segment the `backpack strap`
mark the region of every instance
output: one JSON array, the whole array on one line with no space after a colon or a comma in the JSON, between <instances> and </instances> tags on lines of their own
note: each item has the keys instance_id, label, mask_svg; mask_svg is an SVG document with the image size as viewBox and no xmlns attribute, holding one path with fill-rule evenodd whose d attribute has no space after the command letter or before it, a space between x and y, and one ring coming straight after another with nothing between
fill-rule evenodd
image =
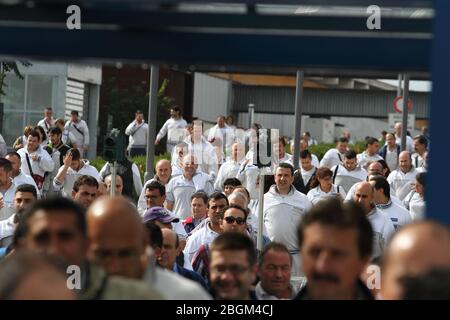
<instances>
[{"instance_id":1,"label":"backpack strap","mask_svg":"<svg viewBox=\"0 0 450 320\"><path fill-rule=\"evenodd\" d=\"M332 179L334 185L336 177L336 176L340 165L336 165L336 167L333 174L333 181Z\"/></svg>"}]
</instances>

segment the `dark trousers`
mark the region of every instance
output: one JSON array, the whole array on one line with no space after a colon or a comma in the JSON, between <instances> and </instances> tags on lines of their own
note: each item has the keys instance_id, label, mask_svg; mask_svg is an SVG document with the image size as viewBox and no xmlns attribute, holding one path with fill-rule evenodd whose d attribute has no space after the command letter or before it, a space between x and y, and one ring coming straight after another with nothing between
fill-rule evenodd
<instances>
[{"instance_id":1,"label":"dark trousers","mask_svg":"<svg viewBox=\"0 0 450 320\"><path fill-rule=\"evenodd\" d=\"M146 149L141 147L139 148L131 147L129 150L129 155L130 157L141 156L145 156L146 154Z\"/></svg>"}]
</instances>

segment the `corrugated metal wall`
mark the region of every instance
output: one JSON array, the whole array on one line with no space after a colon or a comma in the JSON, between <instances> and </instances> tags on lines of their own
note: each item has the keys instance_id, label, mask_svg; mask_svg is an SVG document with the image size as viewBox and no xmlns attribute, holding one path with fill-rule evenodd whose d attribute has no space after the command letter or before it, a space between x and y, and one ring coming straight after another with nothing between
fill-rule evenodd
<instances>
[{"instance_id":1,"label":"corrugated metal wall","mask_svg":"<svg viewBox=\"0 0 450 320\"><path fill-rule=\"evenodd\" d=\"M389 113L394 112L392 104L397 92L384 91L366 90L326 89L304 89L304 106L303 113L308 115L349 116L383 118L387 118ZM294 114L295 88L277 87L233 85L233 99L232 112L247 112L249 103L255 104L255 112L262 113ZM429 93L413 92L409 94L413 102L413 108L412 113L416 113L416 119L428 118Z\"/></svg>"},{"instance_id":2,"label":"corrugated metal wall","mask_svg":"<svg viewBox=\"0 0 450 320\"><path fill-rule=\"evenodd\" d=\"M197 72L194 77L194 88L193 111L193 117L197 117L205 121L216 122L217 116L220 115L227 115L229 112L231 85L229 81L221 79Z\"/></svg>"}]
</instances>

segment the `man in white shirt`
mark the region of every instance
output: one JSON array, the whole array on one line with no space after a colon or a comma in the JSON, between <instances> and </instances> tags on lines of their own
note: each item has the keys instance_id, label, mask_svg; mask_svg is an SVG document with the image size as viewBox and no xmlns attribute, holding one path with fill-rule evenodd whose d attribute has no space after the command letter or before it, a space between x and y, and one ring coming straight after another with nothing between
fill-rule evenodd
<instances>
[{"instance_id":1,"label":"man in white shirt","mask_svg":"<svg viewBox=\"0 0 450 320\"><path fill-rule=\"evenodd\" d=\"M293 184L296 189L303 194L307 194L311 188L311 183L316 174L317 168L312 163L312 155L307 149L300 152L300 159L301 165L299 170L294 173L294 180Z\"/></svg>"},{"instance_id":2,"label":"man in white shirt","mask_svg":"<svg viewBox=\"0 0 450 320\"><path fill-rule=\"evenodd\" d=\"M0 158L0 220L8 219L12 215L14 214L14 206L13 208L14 197L16 190L16 185L13 184L11 177L12 165L8 160L4 158Z\"/></svg>"},{"instance_id":3,"label":"man in white shirt","mask_svg":"<svg viewBox=\"0 0 450 320\"><path fill-rule=\"evenodd\" d=\"M328 150L323 157L320 163L320 167L326 167L331 168L335 166L335 165L342 164L343 159L344 155L347 151L348 147L348 141L347 139L343 137L339 139L337 143L336 148Z\"/></svg>"},{"instance_id":4,"label":"man in white shirt","mask_svg":"<svg viewBox=\"0 0 450 320\"><path fill-rule=\"evenodd\" d=\"M387 179L391 187L399 199L403 200L406 195L413 189L411 184L415 179L418 172L417 169L412 166L412 161L410 153L408 151L404 151L400 153L399 160L399 168L391 172Z\"/></svg>"},{"instance_id":5,"label":"man in white shirt","mask_svg":"<svg viewBox=\"0 0 450 320\"><path fill-rule=\"evenodd\" d=\"M213 187L209 176L202 172L197 172L198 165L196 157L188 153L183 159L183 175L178 176L170 180L166 188L167 195L166 200L166 208L169 210L174 212L177 217L183 220L190 216L190 210L191 196L196 192L203 191L209 195L213 194Z\"/></svg>"},{"instance_id":6,"label":"man in white shirt","mask_svg":"<svg viewBox=\"0 0 450 320\"><path fill-rule=\"evenodd\" d=\"M380 155L386 162L388 166L391 171L396 170L398 166L398 159L400 152L400 145L397 144L396 141L395 137L393 133L387 133L386 136L386 142L385 146L381 149L380 154Z\"/></svg>"},{"instance_id":7,"label":"man in white shirt","mask_svg":"<svg viewBox=\"0 0 450 320\"><path fill-rule=\"evenodd\" d=\"M62 135L61 139L63 143L71 147L72 148L77 148L77 143L75 135L66 128L65 127L65 121L62 119L57 119L55 122L55 126L59 128L61 130L62 134Z\"/></svg>"},{"instance_id":8,"label":"man in white shirt","mask_svg":"<svg viewBox=\"0 0 450 320\"><path fill-rule=\"evenodd\" d=\"M353 200L361 206L372 226L373 232L373 242L372 259L380 257L383 253L388 241L395 231L393 224L387 215L383 213L373 204L374 196L374 191L370 183L364 181L358 184Z\"/></svg>"},{"instance_id":9,"label":"man in white shirt","mask_svg":"<svg viewBox=\"0 0 450 320\"><path fill-rule=\"evenodd\" d=\"M366 150L363 152L357 155L357 161L360 166L366 170L370 162L378 161L383 159L378 153L379 147L379 143L377 139L373 137L369 137L366 141Z\"/></svg>"},{"instance_id":10,"label":"man in white shirt","mask_svg":"<svg viewBox=\"0 0 450 320\"><path fill-rule=\"evenodd\" d=\"M318 168L320 167L320 163L317 156L315 154L309 153L311 154L311 158L312 164L314 167ZM299 151L300 153L305 150L308 150L308 146L305 140L301 139L299 143ZM293 161L295 149L294 151L294 142L292 139L290 146L291 155L290 162L291 164L295 163ZM301 166L300 164L299 167Z\"/></svg>"},{"instance_id":11,"label":"man in white shirt","mask_svg":"<svg viewBox=\"0 0 450 320\"><path fill-rule=\"evenodd\" d=\"M88 150L90 141L89 132L88 126L84 120L79 119L79 115L78 111L74 110L71 113L71 118L66 122L65 127L67 131L71 133L75 136L77 148L80 152L82 158L84 154Z\"/></svg>"},{"instance_id":12,"label":"man in white shirt","mask_svg":"<svg viewBox=\"0 0 450 320\"><path fill-rule=\"evenodd\" d=\"M100 176L96 168L89 164L89 160L83 160L78 149L70 149L66 154L64 158L64 164L60 168L57 175L53 180L53 186L56 191L62 191L63 196L69 197L72 193L73 187L75 182L80 176L87 175L95 178L97 182L101 182Z\"/></svg>"},{"instance_id":13,"label":"man in white shirt","mask_svg":"<svg viewBox=\"0 0 450 320\"><path fill-rule=\"evenodd\" d=\"M191 235L188 238L184 251L185 258L191 263L201 246L211 243L220 233L222 233L221 223L225 211L228 206L228 200L225 195L219 192L215 192L210 197L208 203L208 217L203 226L193 231Z\"/></svg>"},{"instance_id":14,"label":"man in white shirt","mask_svg":"<svg viewBox=\"0 0 450 320\"><path fill-rule=\"evenodd\" d=\"M38 132L33 130L29 135L27 141L27 145L23 148L17 151L21 158L21 171L25 174L30 175L34 179L39 190L43 190L44 177L47 172L51 172L54 168L55 164L50 156L47 151L43 150L39 145L39 141L40 137Z\"/></svg>"},{"instance_id":15,"label":"man in white shirt","mask_svg":"<svg viewBox=\"0 0 450 320\"><path fill-rule=\"evenodd\" d=\"M148 125L145 123L143 111L137 110L135 114L135 120L128 125L124 133L129 136L129 142L128 149L130 157L141 156L146 154L147 139L148 131Z\"/></svg>"},{"instance_id":16,"label":"man in white shirt","mask_svg":"<svg viewBox=\"0 0 450 320\"><path fill-rule=\"evenodd\" d=\"M265 246L259 257L259 265L258 272L260 280L256 286L255 293L259 300L290 300L295 297L299 289L297 286L295 288L291 283L291 278L292 258L287 248L281 243L272 242Z\"/></svg>"},{"instance_id":17,"label":"man in white shirt","mask_svg":"<svg viewBox=\"0 0 450 320\"><path fill-rule=\"evenodd\" d=\"M9 246L12 242L13 235L17 225L25 209L30 206L33 202L37 200L37 189L32 185L28 184L24 184L17 187L15 193L13 202L14 214L8 218L0 221L0 248Z\"/></svg>"},{"instance_id":18,"label":"man in white shirt","mask_svg":"<svg viewBox=\"0 0 450 320\"><path fill-rule=\"evenodd\" d=\"M241 163L245 155L244 153L245 149L243 144L234 143L232 147L231 159L223 163L220 167L216 180L214 184L214 189L217 191L223 191L223 185L225 181L229 178L235 178L238 173Z\"/></svg>"},{"instance_id":19,"label":"man in white shirt","mask_svg":"<svg viewBox=\"0 0 450 320\"><path fill-rule=\"evenodd\" d=\"M352 186L358 182L366 180L367 176L367 171L359 166L358 167L356 153L352 150L346 152L344 156L343 165L337 165L331 168L331 170L333 173L333 184L342 186L347 194Z\"/></svg>"},{"instance_id":20,"label":"man in white shirt","mask_svg":"<svg viewBox=\"0 0 450 320\"><path fill-rule=\"evenodd\" d=\"M38 126L42 127L45 131L47 133L50 128L55 126L55 120L52 116L52 108L50 107L46 107L44 110L44 118L37 123L37 127Z\"/></svg>"},{"instance_id":21,"label":"man in white shirt","mask_svg":"<svg viewBox=\"0 0 450 320\"><path fill-rule=\"evenodd\" d=\"M203 137L202 132L202 126L201 121L194 121L194 124L189 124L187 127L187 131L189 132L189 136L185 138L184 142L189 146L187 152L194 155L197 159L197 163L201 171L209 175L212 181L214 181L216 177L218 170L219 159L216 152L215 148Z\"/></svg>"},{"instance_id":22,"label":"man in white shirt","mask_svg":"<svg viewBox=\"0 0 450 320\"><path fill-rule=\"evenodd\" d=\"M28 184L33 185L36 189L38 198L40 198L40 192L35 182L32 177L23 173L20 168L21 168L21 159L20 155L16 152L9 152L4 158L10 161L12 166L11 177L13 179L13 183L17 186L19 186L23 184Z\"/></svg>"},{"instance_id":23,"label":"man in white shirt","mask_svg":"<svg viewBox=\"0 0 450 320\"><path fill-rule=\"evenodd\" d=\"M205 132L205 136L208 142L212 144L216 151L220 163L223 163L230 154L231 152L231 147L234 140L234 130L226 124L226 117L221 115L217 119L216 125L209 129Z\"/></svg>"},{"instance_id":24,"label":"man in white shirt","mask_svg":"<svg viewBox=\"0 0 450 320\"><path fill-rule=\"evenodd\" d=\"M397 122L394 127L395 135L396 139L396 143L401 146L402 134L402 124L401 122ZM414 152L414 148L413 141L411 137L407 135L406 138L406 150L412 153Z\"/></svg>"},{"instance_id":25,"label":"man in white shirt","mask_svg":"<svg viewBox=\"0 0 450 320\"><path fill-rule=\"evenodd\" d=\"M293 257L292 271L293 275L299 275L300 267L300 259L296 231L299 223L307 211L311 208L312 204L305 195L297 191L292 185L294 179L293 175L294 171L292 166L282 162L275 171L275 183L264 196L264 211L263 215L265 234L273 241L279 242L285 245Z\"/></svg>"},{"instance_id":26,"label":"man in white shirt","mask_svg":"<svg viewBox=\"0 0 450 320\"><path fill-rule=\"evenodd\" d=\"M415 168L420 168L425 166L426 162L426 156L428 152L427 148L428 144L428 140L423 136L420 135L415 137L413 142L414 144L415 153L412 154L412 163Z\"/></svg>"},{"instance_id":27,"label":"man in white shirt","mask_svg":"<svg viewBox=\"0 0 450 320\"><path fill-rule=\"evenodd\" d=\"M304 139L308 146L309 147L313 145L317 145L318 144L316 140L317 139L315 139L311 137L310 132L307 131L303 133L302 138Z\"/></svg>"},{"instance_id":28,"label":"man in white shirt","mask_svg":"<svg viewBox=\"0 0 450 320\"><path fill-rule=\"evenodd\" d=\"M188 123L182 118L181 109L177 106L175 106L170 109L170 118L164 124L160 130L155 141L155 145L159 145L160 141L167 135L167 139L166 148L168 153L172 154L174 147L184 139L186 134L185 129Z\"/></svg>"},{"instance_id":29,"label":"man in white shirt","mask_svg":"<svg viewBox=\"0 0 450 320\"><path fill-rule=\"evenodd\" d=\"M4 157L7 153L7 146L5 141L2 135L0 133L0 157Z\"/></svg>"},{"instance_id":30,"label":"man in white shirt","mask_svg":"<svg viewBox=\"0 0 450 320\"><path fill-rule=\"evenodd\" d=\"M374 189L374 202L376 206L380 211L388 216L391 220L395 229L397 229L413 221L408 211L404 208L392 202L390 198L390 188L389 184L386 179L382 176L372 176L369 178L369 182Z\"/></svg>"}]
</instances>

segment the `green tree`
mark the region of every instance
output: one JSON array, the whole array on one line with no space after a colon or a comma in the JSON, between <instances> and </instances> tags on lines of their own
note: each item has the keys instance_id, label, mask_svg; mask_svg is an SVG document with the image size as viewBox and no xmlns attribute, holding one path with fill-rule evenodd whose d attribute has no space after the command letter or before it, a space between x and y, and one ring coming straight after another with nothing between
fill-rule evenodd
<instances>
[{"instance_id":1,"label":"green tree","mask_svg":"<svg viewBox=\"0 0 450 320\"><path fill-rule=\"evenodd\" d=\"M7 95L6 94L3 89L6 85L5 81L6 77L7 72L14 72L15 75L21 79L23 79L23 77L19 70L17 63L17 62L4 61L0 61L0 96L5 95ZM29 62L25 61L19 61L19 63L26 67L33 65Z\"/></svg>"}]
</instances>

